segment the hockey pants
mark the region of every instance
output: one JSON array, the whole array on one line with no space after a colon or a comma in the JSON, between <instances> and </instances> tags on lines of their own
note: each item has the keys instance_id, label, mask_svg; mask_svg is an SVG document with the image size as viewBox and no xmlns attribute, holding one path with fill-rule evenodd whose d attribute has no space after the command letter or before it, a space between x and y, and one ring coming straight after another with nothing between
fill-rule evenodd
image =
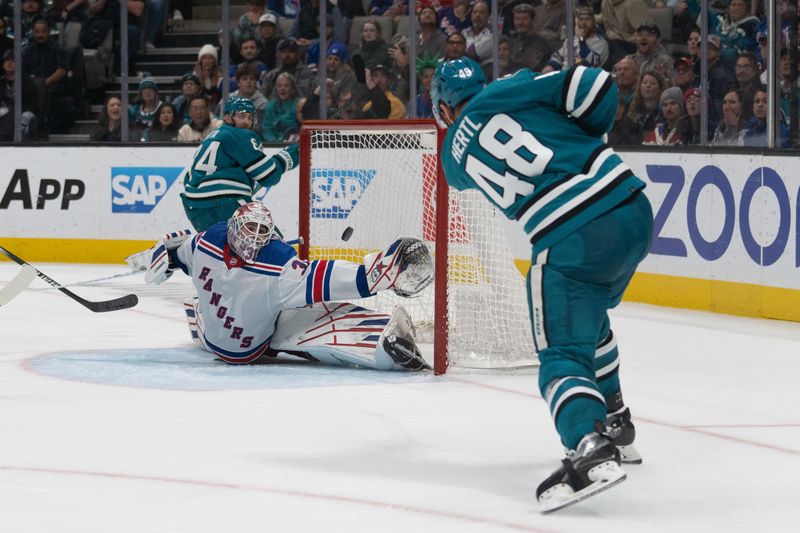
<instances>
[{"instance_id":1,"label":"hockey pants","mask_svg":"<svg viewBox=\"0 0 800 533\"><path fill-rule=\"evenodd\" d=\"M532 265L527 277L528 299L535 344L540 362L539 386L542 396L547 403L563 445L574 450L582 436L594 431L594 421L606 422L606 399L619 390L618 365L616 341L610 329L608 310L618 305L626 288L638 265L648 253L652 234L652 209L644 193L638 193L626 202L583 226L578 230L532 258Z\"/></svg>"}]
</instances>

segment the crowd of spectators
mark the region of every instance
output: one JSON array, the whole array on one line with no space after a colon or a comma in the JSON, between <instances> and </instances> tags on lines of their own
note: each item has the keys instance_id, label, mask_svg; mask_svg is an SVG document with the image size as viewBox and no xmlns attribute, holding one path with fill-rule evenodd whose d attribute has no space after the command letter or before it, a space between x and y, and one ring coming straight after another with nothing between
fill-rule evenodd
<instances>
[{"instance_id":1,"label":"crowd of spectators","mask_svg":"<svg viewBox=\"0 0 800 533\"><path fill-rule=\"evenodd\" d=\"M141 76L137 96L128 109L131 140L195 142L219 125L224 84L230 93L252 99L258 112L252 127L266 143L295 140L303 120L319 118L319 63L324 60L328 79L325 91L329 118L431 118L430 82L438 61L470 56L481 64L489 80L497 69L501 77L525 67L544 73L564 69L571 54L578 64L605 68L613 73L620 95L614 128L609 135L610 143L660 145L697 144L701 139L701 100L708 102L706 139L714 146L766 146L767 102L767 28L763 4L756 0L713 0L709 5L706 50L708 85L700 88L700 3L696 0L577 0L574 14L568 17L565 0L498 0L498 63L493 63L493 37L490 22L491 3L484 0L438 0L417 2L417 35L409 35L408 6L404 0L340 0L249 0L232 33L230 71L222 72L220 41L199 46L195 67L180 77L181 93L171 100L159 97L158 83L148 75ZM69 99L80 100L80 87L70 80L74 60L53 30L70 22L81 22L80 44L118 49L120 0L21 0L22 15L23 131L26 138L68 130L72 118L64 114ZM191 12L191 2L160 0L127 0L131 62L137 52L146 54L154 48L159 32L169 31L176 20ZM779 146L790 146L791 111L799 92L791 77L790 34L788 0L778 0L781 29L779 40ZM0 140L9 140L13 130L14 38L10 37L9 0L0 0L0 53L4 58L0 82ZM104 104L92 140L119 139L120 99L111 97ZM653 16L656 10L671 10L672 33L665 36ZM321 1L327 8L326 49L323 57L319 37ZM409 41L414 38L418 57L410 57ZM410 90L412 68L416 74L417 90ZM567 40L566 24L574 25L571 41ZM291 26L279 23L292 17Z\"/></svg>"}]
</instances>

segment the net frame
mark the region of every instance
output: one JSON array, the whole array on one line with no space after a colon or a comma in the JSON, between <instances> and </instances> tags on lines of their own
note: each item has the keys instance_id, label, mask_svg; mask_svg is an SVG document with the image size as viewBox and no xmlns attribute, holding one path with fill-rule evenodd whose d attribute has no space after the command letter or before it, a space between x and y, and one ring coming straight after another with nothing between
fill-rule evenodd
<instances>
[{"instance_id":1,"label":"net frame","mask_svg":"<svg viewBox=\"0 0 800 533\"><path fill-rule=\"evenodd\" d=\"M392 241L363 243L359 238L339 240L344 223L358 232L369 234L376 228L375 213L370 206L383 205L391 209L394 196L412 199L408 206L417 206L422 214L421 222L423 234L418 236L429 242L434 258L433 323L429 325L431 307L429 289L423 292L424 306L402 300L393 302L423 310L425 335L433 335L435 375L443 374L455 365L469 369L516 368L538 364L526 357L534 354L525 298L524 278L513 264L514 260L507 247L498 252L496 238L474 240L474 226L465 222L468 210L484 221L488 209L490 218L502 218L477 191L457 191L448 187L441 165L440 156L446 131L438 128L434 120L393 120L306 121L300 134L299 233L303 240L298 254L302 259L341 258L358 261L352 252L379 245L380 249ZM343 207L325 203L312 205L312 176L366 180L372 197L355 200L345 216L332 216L330 212ZM374 167L380 176L388 168L421 173L423 187L398 190L395 181L363 177ZM505 310L509 291L519 300L510 313L463 315L463 309L479 309L472 305L485 303L486 289L475 292L478 286L491 287L489 309L500 300ZM383 159L402 146L409 146L409 153L422 153L420 168L413 158ZM382 293L364 306L385 310L395 296ZM478 246L475 263L464 263L472 255L464 253L464 246L471 241L491 244ZM483 280L509 279L509 268L518 284L484 285ZM489 257L507 257L507 261L490 266L479 258L490 252ZM525 338L522 352L518 341L508 342L507 337ZM524 362L517 355L505 360L506 353L526 353ZM355 212L362 204L369 213L366 218ZM465 272L472 272L477 282L464 279ZM364 160L355 154L364 151L371 153ZM430 238L430 218L434 218L433 239ZM431 160L435 160L435 179L431 172ZM520 320L528 322L523 332L520 328ZM479 335L488 331L496 333L493 337ZM334 219L329 224L318 222L325 218ZM435 135L435 144L429 136L415 133ZM436 181L433 189L428 188L431 181ZM497 360L490 354L502 354ZM321 185L313 180L314 188Z\"/></svg>"}]
</instances>

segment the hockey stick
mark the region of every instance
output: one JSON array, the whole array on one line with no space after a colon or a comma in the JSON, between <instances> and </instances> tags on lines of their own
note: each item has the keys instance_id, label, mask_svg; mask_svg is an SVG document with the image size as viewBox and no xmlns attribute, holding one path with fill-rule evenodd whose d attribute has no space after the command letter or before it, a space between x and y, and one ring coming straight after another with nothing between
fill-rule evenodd
<instances>
[{"instance_id":1,"label":"hockey stick","mask_svg":"<svg viewBox=\"0 0 800 533\"><path fill-rule=\"evenodd\" d=\"M138 302L138 296L131 294L110 300L102 301L89 301L84 299L67 289L62 287L59 283L0 245L0 253L2 253L10 259L24 267L26 266L34 270L37 277L43 280L83 306L93 312L106 312L120 310L134 307Z\"/></svg>"},{"instance_id":2,"label":"hockey stick","mask_svg":"<svg viewBox=\"0 0 800 533\"><path fill-rule=\"evenodd\" d=\"M36 271L31 267L24 265L22 270L9 282L0 290L0 306L7 304L23 291L36 277Z\"/></svg>"}]
</instances>

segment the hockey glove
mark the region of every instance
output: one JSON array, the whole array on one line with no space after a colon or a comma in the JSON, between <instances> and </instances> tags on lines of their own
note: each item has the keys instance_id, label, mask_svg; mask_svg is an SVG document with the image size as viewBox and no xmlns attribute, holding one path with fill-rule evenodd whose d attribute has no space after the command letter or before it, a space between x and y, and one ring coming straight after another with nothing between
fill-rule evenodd
<instances>
[{"instance_id":1,"label":"hockey glove","mask_svg":"<svg viewBox=\"0 0 800 533\"><path fill-rule=\"evenodd\" d=\"M152 248L144 253L149 253L150 258L149 263L146 267L145 282L149 284L160 284L167 280L179 267L173 263L170 253L180 247L192 235L189 229L165 234Z\"/></svg>"},{"instance_id":2,"label":"hockey glove","mask_svg":"<svg viewBox=\"0 0 800 533\"><path fill-rule=\"evenodd\" d=\"M371 293L390 289L402 297L408 297L416 295L426 288L433 280L433 264L430 252L425 243L418 239L409 237L399 239L392 243L387 250L374 254L367 255L364 260L369 288Z\"/></svg>"},{"instance_id":3,"label":"hockey glove","mask_svg":"<svg viewBox=\"0 0 800 533\"><path fill-rule=\"evenodd\" d=\"M288 146L274 155L283 165L283 172L289 171L298 165L299 157L299 145L295 143Z\"/></svg>"}]
</instances>

